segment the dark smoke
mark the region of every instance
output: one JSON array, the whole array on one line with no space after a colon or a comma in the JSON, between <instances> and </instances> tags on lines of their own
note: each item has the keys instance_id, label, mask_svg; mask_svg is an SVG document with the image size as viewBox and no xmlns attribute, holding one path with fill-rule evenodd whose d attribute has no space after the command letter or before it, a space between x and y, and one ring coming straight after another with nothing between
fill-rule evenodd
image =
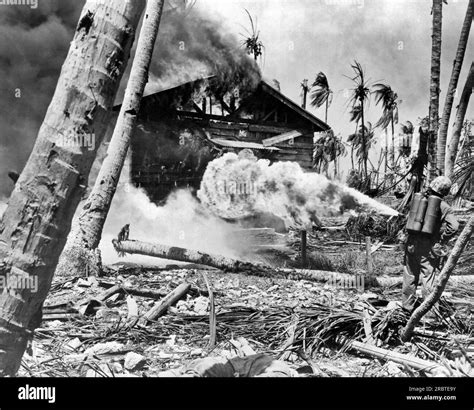
<instances>
[{"instance_id":1,"label":"dark smoke","mask_svg":"<svg viewBox=\"0 0 474 410\"><path fill-rule=\"evenodd\" d=\"M20 172L27 160L55 88L61 67L67 54L84 1L70 0L40 0L36 9L25 6L3 6L0 10L0 74L2 81L2 90L0 96L0 198L8 197L14 184L8 176L9 171ZM208 19L194 8L186 10L173 9L173 4L165 4L165 12L162 19L148 86L149 90L177 85L183 82L209 75L217 75L223 93L237 84L242 90L251 90L257 85L260 75L258 68L240 47L236 37L227 33L226 28L219 23ZM121 86L122 96L131 66L130 61ZM15 92L19 88L22 98L15 98Z\"/></svg>"},{"instance_id":2,"label":"dark smoke","mask_svg":"<svg viewBox=\"0 0 474 410\"><path fill-rule=\"evenodd\" d=\"M195 7L184 11L175 10L165 13L160 28L158 40L151 69L152 74L158 78L158 83L163 86L175 85L211 75L216 75L222 90L215 90L221 94L230 91L237 85L241 91L251 91L257 86L261 76L259 69L255 63L246 53L240 45L238 39L221 23L210 19Z\"/></svg>"},{"instance_id":3,"label":"dark smoke","mask_svg":"<svg viewBox=\"0 0 474 410\"><path fill-rule=\"evenodd\" d=\"M28 6L2 6L0 10L0 76L2 84L0 98L0 198L8 196L13 188L13 182L8 176L9 171L21 172L33 146L38 131L54 91L62 64L66 56L83 3L83 1L43 0L38 2L38 8L33 9Z\"/></svg>"}]
</instances>

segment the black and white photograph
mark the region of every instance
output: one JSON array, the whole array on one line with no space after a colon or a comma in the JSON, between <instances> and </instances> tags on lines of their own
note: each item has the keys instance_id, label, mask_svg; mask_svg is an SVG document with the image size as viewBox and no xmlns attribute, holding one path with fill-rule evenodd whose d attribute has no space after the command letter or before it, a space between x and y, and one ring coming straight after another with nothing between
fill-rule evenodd
<instances>
[{"instance_id":1,"label":"black and white photograph","mask_svg":"<svg viewBox=\"0 0 474 410\"><path fill-rule=\"evenodd\" d=\"M474 245L474 96L474 0L0 0L0 410L38 408L289 409L474 409Z\"/></svg>"}]
</instances>

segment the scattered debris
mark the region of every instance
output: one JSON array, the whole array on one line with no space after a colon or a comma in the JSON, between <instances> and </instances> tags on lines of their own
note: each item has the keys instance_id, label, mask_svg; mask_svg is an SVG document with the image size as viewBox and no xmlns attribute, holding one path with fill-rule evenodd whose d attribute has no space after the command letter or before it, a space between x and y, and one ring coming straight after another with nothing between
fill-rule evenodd
<instances>
[{"instance_id":1,"label":"scattered debris","mask_svg":"<svg viewBox=\"0 0 474 410\"><path fill-rule=\"evenodd\" d=\"M126 354L124 364L125 369L132 371L141 370L146 364L146 358L143 356L134 352L130 352Z\"/></svg>"},{"instance_id":2,"label":"scattered debris","mask_svg":"<svg viewBox=\"0 0 474 410\"><path fill-rule=\"evenodd\" d=\"M205 270L202 264L161 268L146 268L124 264L107 268L98 282L87 280L87 287L76 279L53 283L52 291L44 310L46 315L73 315L59 320L45 320L42 327L35 332L33 355L25 356L21 374L35 375L107 377L138 376L202 376L213 364L228 371L236 359L262 355L277 363L275 369L270 366L258 376L338 377L365 376L401 377L417 375L466 375L473 371L466 357L472 362L473 329L469 302L472 298L472 289L463 282L454 282L440 302L436 320L416 327L410 344L400 342L400 331L408 321L400 306L401 269L400 259L394 259L392 274L385 274L378 267L393 251L383 245L372 256L377 287L367 287L362 291L342 285L357 272L349 269L346 273L289 268L272 268L271 275L255 275L253 271L224 271L213 269ZM364 263L366 255L365 245L347 245L356 249L359 263ZM309 259L312 252L317 251L316 236L308 231ZM341 252L339 245L327 249ZM298 239L296 232L288 237ZM343 266L335 260L334 267ZM152 311L159 314L153 319ZM278 362L284 363L283 371Z\"/></svg>"},{"instance_id":3,"label":"scattered debris","mask_svg":"<svg viewBox=\"0 0 474 410\"><path fill-rule=\"evenodd\" d=\"M148 323L147 322L155 320L165 313L168 308L175 303L180 299L186 295L190 288L190 285L187 283L183 283L171 292L160 302L155 304L144 316L139 322L142 326Z\"/></svg>"}]
</instances>

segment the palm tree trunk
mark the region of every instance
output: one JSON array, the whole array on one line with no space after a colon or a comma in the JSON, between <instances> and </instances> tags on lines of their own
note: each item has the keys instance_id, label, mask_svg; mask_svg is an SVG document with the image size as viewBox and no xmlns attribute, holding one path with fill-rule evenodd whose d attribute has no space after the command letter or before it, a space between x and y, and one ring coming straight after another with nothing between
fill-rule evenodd
<instances>
[{"instance_id":1,"label":"palm tree trunk","mask_svg":"<svg viewBox=\"0 0 474 410\"><path fill-rule=\"evenodd\" d=\"M361 138L363 162L363 167L364 177L366 181L368 177L367 162L368 156L368 152L366 152L365 130L364 117L364 104L362 99L361 101L361 115L362 131Z\"/></svg>"},{"instance_id":2,"label":"palm tree trunk","mask_svg":"<svg viewBox=\"0 0 474 410\"><path fill-rule=\"evenodd\" d=\"M354 143L351 143L351 165L353 170L355 169L354 166ZM358 129L358 121L356 121L355 134L356 135L357 135ZM359 163L360 165L360 162Z\"/></svg>"},{"instance_id":3,"label":"palm tree trunk","mask_svg":"<svg viewBox=\"0 0 474 410\"><path fill-rule=\"evenodd\" d=\"M446 147L448 130L451 113L455 94L462 66L467 45L473 17L474 7L474 0L470 0L467 8L464 22L462 28L452 72L446 96L440 127L437 145L437 165L443 175L445 173L446 153Z\"/></svg>"},{"instance_id":4,"label":"palm tree trunk","mask_svg":"<svg viewBox=\"0 0 474 410\"><path fill-rule=\"evenodd\" d=\"M428 144L428 154L429 158L428 165L428 176L426 184L437 176L436 149L436 142L438 133L439 111L440 74L441 62L441 45L442 23L442 6L443 0L433 0L432 15L433 13L431 69L430 84L430 107L429 105L430 136Z\"/></svg>"},{"instance_id":5,"label":"palm tree trunk","mask_svg":"<svg viewBox=\"0 0 474 410\"><path fill-rule=\"evenodd\" d=\"M351 145L351 164L353 170L354 168L354 147L352 143Z\"/></svg>"},{"instance_id":6,"label":"palm tree trunk","mask_svg":"<svg viewBox=\"0 0 474 410\"><path fill-rule=\"evenodd\" d=\"M385 130L385 154L385 159L384 172L384 176L385 180L386 180L388 168L388 160L389 162L388 153L388 133L386 127Z\"/></svg>"},{"instance_id":7,"label":"palm tree trunk","mask_svg":"<svg viewBox=\"0 0 474 410\"><path fill-rule=\"evenodd\" d=\"M114 239L112 242L116 251L122 253L137 254L184 262L196 263L213 267L224 270L237 271L246 265L242 261L215 254L210 254L195 250L153 243L144 242L135 240L118 241Z\"/></svg>"},{"instance_id":8,"label":"palm tree trunk","mask_svg":"<svg viewBox=\"0 0 474 410\"><path fill-rule=\"evenodd\" d=\"M411 337L414 329L421 319L436 303L440 298L453 271L466 245L470 240L474 227L474 218L472 215L456 242L451 252L447 261L439 275L438 281L433 291L426 299L413 313L403 331L401 338L404 342L408 341Z\"/></svg>"},{"instance_id":9,"label":"palm tree trunk","mask_svg":"<svg viewBox=\"0 0 474 410\"><path fill-rule=\"evenodd\" d=\"M107 216L117 185L136 122L144 89L148 79L148 72L160 23L164 0L148 0L144 20L137 45L137 49L134 59L124 98L114 131L109 145L107 153L91 193L84 205L74 229L62 255L57 274L61 276L82 276L88 271L88 267L93 269L97 259L98 247Z\"/></svg>"},{"instance_id":10,"label":"palm tree trunk","mask_svg":"<svg viewBox=\"0 0 474 410\"><path fill-rule=\"evenodd\" d=\"M396 165L395 156L395 147L394 128L394 124L393 115L392 113L391 126L391 138L392 142L391 147L391 164L393 169L394 169Z\"/></svg>"},{"instance_id":11,"label":"palm tree trunk","mask_svg":"<svg viewBox=\"0 0 474 410\"><path fill-rule=\"evenodd\" d=\"M329 95L327 99L326 98L325 106L326 104L325 109L325 121L327 124L328 110L328 103Z\"/></svg>"},{"instance_id":12,"label":"palm tree trunk","mask_svg":"<svg viewBox=\"0 0 474 410\"><path fill-rule=\"evenodd\" d=\"M110 118L109 114L127 63L134 36L144 5L143 1L129 0L91 0L86 2L68 54L62 68L56 89L41 127L33 150L9 200L0 225L0 275L14 280L20 276L37 282L38 288L31 290L29 286L12 287L0 294L0 376L13 375L17 372L29 337L41 321L41 308L49 290L55 268L66 239L74 213L84 191L89 172ZM86 136L96 138L91 151L81 143Z\"/></svg>"},{"instance_id":13,"label":"palm tree trunk","mask_svg":"<svg viewBox=\"0 0 474 410\"><path fill-rule=\"evenodd\" d=\"M471 94L474 87L474 61L471 65L469 73L465 83L457 110L456 116L453 128L453 134L450 140L448 148L448 155L446 156L445 171L446 176L451 177L453 171L458 150L458 147L465 116L468 106Z\"/></svg>"}]
</instances>

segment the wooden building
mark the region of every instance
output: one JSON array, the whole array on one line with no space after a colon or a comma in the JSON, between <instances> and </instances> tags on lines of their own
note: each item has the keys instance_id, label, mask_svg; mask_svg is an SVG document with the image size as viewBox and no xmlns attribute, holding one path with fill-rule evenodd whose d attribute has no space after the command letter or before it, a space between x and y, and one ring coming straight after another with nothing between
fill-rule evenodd
<instances>
[{"instance_id":1,"label":"wooden building","mask_svg":"<svg viewBox=\"0 0 474 410\"><path fill-rule=\"evenodd\" d=\"M331 127L295 103L265 81L261 81L255 89L244 94L235 91L219 96L219 87L212 84L213 77L188 83L147 95L143 98L139 116L139 121L132 143L132 181L138 186L142 186L156 203L162 201L173 188L190 186L197 189L208 162L226 152L238 152L244 149L250 149L259 158L265 158L271 161L294 161L307 171L313 171L314 133L329 132Z\"/></svg>"}]
</instances>

